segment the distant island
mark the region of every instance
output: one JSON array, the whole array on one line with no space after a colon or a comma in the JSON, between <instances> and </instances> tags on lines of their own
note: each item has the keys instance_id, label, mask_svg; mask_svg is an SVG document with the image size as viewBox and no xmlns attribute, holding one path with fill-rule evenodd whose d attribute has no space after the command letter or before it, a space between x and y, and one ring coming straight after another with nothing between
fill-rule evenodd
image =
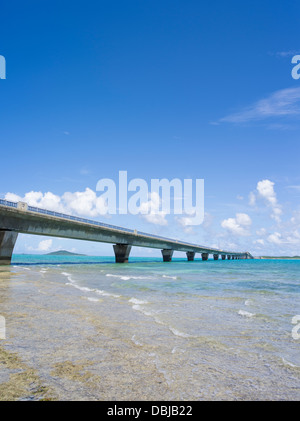
<instances>
[{"instance_id":1,"label":"distant island","mask_svg":"<svg viewBox=\"0 0 300 421\"><path fill-rule=\"evenodd\" d=\"M300 256L259 256L261 257L256 257L259 259L300 259Z\"/></svg>"},{"instance_id":2,"label":"distant island","mask_svg":"<svg viewBox=\"0 0 300 421\"><path fill-rule=\"evenodd\" d=\"M67 255L70 256L87 256L83 254L74 253L64 250L58 250L58 251L48 253L45 255L59 256L63 256L61 255L65 256Z\"/></svg>"}]
</instances>

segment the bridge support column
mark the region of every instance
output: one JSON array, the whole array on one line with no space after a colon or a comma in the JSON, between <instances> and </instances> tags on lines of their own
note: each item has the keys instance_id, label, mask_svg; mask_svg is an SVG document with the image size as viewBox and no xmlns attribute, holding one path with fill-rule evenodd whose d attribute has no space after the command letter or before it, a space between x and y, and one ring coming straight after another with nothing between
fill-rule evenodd
<instances>
[{"instance_id":1,"label":"bridge support column","mask_svg":"<svg viewBox=\"0 0 300 421\"><path fill-rule=\"evenodd\" d=\"M219 259L219 255L217 254L213 254L213 256L214 260L218 260Z\"/></svg>"},{"instance_id":2,"label":"bridge support column","mask_svg":"<svg viewBox=\"0 0 300 421\"><path fill-rule=\"evenodd\" d=\"M131 245L125 244L115 244L117 245L113 245L115 256L115 262L118 263L128 263L128 260L131 249Z\"/></svg>"},{"instance_id":3,"label":"bridge support column","mask_svg":"<svg viewBox=\"0 0 300 421\"><path fill-rule=\"evenodd\" d=\"M230 260L231 259L231 255L227 255L227 259Z\"/></svg>"},{"instance_id":4,"label":"bridge support column","mask_svg":"<svg viewBox=\"0 0 300 421\"><path fill-rule=\"evenodd\" d=\"M17 232L9 231L0 231L0 265L10 265L13 251L18 234Z\"/></svg>"},{"instance_id":5,"label":"bridge support column","mask_svg":"<svg viewBox=\"0 0 300 421\"><path fill-rule=\"evenodd\" d=\"M195 252L188 251L189 252L186 252L188 262L189 261L194 261L195 253Z\"/></svg>"},{"instance_id":6,"label":"bridge support column","mask_svg":"<svg viewBox=\"0 0 300 421\"><path fill-rule=\"evenodd\" d=\"M204 261L208 260L208 258L209 254L207 253L202 253L202 260Z\"/></svg>"},{"instance_id":7,"label":"bridge support column","mask_svg":"<svg viewBox=\"0 0 300 421\"><path fill-rule=\"evenodd\" d=\"M165 249L161 250L163 258L163 261L166 262L171 262L172 260L172 256L174 251L170 249Z\"/></svg>"},{"instance_id":8,"label":"bridge support column","mask_svg":"<svg viewBox=\"0 0 300 421\"><path fill-rule=\"evenodd\" d=\"M224 260L226 259L226 255L223 255L221 256L223 261Z\"/></svg>"}]
</instances>

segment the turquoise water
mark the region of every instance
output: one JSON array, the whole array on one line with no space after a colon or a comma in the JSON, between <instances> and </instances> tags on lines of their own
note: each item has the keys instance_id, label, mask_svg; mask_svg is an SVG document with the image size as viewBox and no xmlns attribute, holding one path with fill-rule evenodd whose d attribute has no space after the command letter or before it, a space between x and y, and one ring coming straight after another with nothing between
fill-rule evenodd
<instances>
[{"instance_id":1,"label":"turquoise water","mask_svg":"<svg viewBox=\"0 0 300 421\"><path fill-rule=\"evenodd\" d=\"M12 261L9 300L5 303L3 296L1 303L7 314L17 314L17 303L28 310L27 318L20 321L23 331L11 327L11 350L26 349L25 356L39 367L47 384L58 387L51 375L50 367L57 360L49 354L49 345L45 339L51 337L58 351L57 358L62 360L61 349L65 348L69 358L78 355L78 328L72 328L71 318L80 315L80 331L89 338L83 346L85 358L94 362L100 375L103 369L95 352L96 337L103 353L112 349L92 332L98 322L104 323L105 336L114 338L120 352L135 358L135 363L141 359L141 372L153 366L157 376L162 377L165 388L163 399L300 399L300 340L292 336L292 318L300 313L300 260L270 260L200 261L188 262L183 259L175 259L170 263L163 263L160 259L132 258L128 264L115 264L111 257L14 255ZM145 374L143 381L138 380L140 389L143 382L148 394L144 399L156 398L157 386L149 388L153 381ZM132 365L125 357L118 361L122 370L130 373ZM125 399L134 399L137 392L127 392L123 390L119 379L118 393L124 393ZM62 399L72 399L76 394L62 393ZM43 325L42 333L34 325L37 321ZM113 364L114 353L107 364ZM15 285L13 279L19 279Z\"/></svg>"}]
</instances>

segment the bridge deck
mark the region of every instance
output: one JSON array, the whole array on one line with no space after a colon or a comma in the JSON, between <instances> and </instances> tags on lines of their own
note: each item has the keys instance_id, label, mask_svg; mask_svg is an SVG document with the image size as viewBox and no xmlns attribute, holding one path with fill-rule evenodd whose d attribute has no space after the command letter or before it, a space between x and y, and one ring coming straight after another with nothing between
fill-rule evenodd
<instances>
[{"instance_id":1,"label":"bridge deck","mask_svg":"<svg viewBox=\"0 0 300 421\"><path fill-rule=\"evenodd\" d=\"M0 231L4 231L65 238L93 241L124 245L154 248L177 251L221 255L233 256L237 258L251 258L250 253L228 251L195 244L147 233L74 216L64 214L26 205L26 204L7 201L0 199Z\"/></svg>"}]
</instances>

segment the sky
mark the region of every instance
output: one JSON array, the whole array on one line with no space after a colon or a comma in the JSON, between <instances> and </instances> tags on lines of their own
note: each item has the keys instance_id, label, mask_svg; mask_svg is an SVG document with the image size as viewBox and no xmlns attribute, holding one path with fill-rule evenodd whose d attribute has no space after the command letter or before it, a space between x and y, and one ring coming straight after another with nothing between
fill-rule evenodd
<instances>
[{"instance_id":1,"label":"sky","mask_svg":"<svg viewBox=\"0 0 300 421\"><path fill-rule=\"evenodd\" d=\"M210 1L172 0L26 1L17 0L1 4L0 53L6 60L6 79L0 79L1 112L0 117L0 197L26 201L31 204L160 235L233 251L249 251L254 255L300 255L300 174L299 167L300 145L300 80L292 77L292 57L300 53L299 32L300 3L296 1ZM175 215L100 215L97 206L97 181L104 178L118 180L119 171L127 171L128 179L139 178L150 184L151 179L205 179L204 223L190 227L186 218ZM15 249L15 253L43 253L61 249L96 255L112 255L112 245L37 236L19 235ZM159 250L133 248L131 255L159 256Z\"/></svg>"}]
</instances>

